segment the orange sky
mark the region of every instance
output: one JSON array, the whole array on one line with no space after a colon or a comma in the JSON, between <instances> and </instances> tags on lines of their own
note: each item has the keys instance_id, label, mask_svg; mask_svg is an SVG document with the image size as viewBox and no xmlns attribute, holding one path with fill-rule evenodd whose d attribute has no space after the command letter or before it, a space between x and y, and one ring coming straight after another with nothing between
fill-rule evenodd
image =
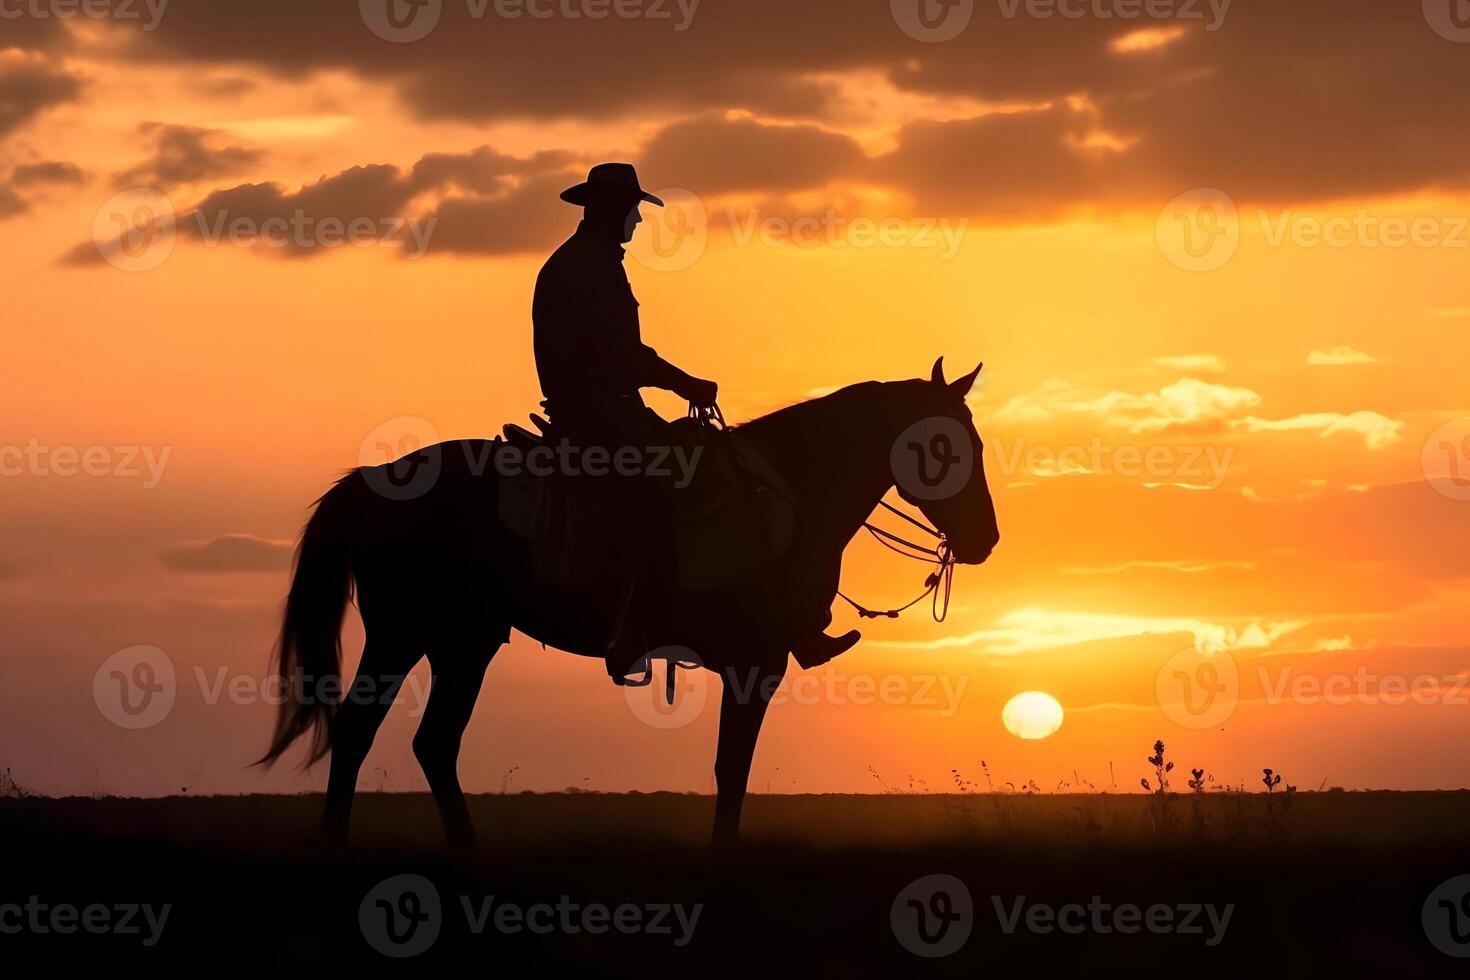
<instances>
[{"instance_id":1,"label":"orange sky","mask_svg":"<svg viewBox=\"0 0 1470 980\"><path fill-rule=\"evenodd\" d=\"M554 195L598 159L627 159L679 208L650 210L628 262L648 341L674 362L719 381L725 415L740 419L859 380L917 377L942 353L952 369L987 363L972 399L1004 539L989 563L959 570L950 619L867 623L863 645L822 671L793 675L763 735L751 782L756 791L863 791L949 784L949 771L1004 782L1135 787L1157 737L1181 764L1253 786L1267 765L1298 786L1461 787L1470 771L1451 751L1467 734L1470 491L1444 475L1470 471L1470 407L1460 367L1470 352L1468 123L1450 95L1470 81L1466 47L1416 4L1302 2L1230 9L1222 23L1037 18L983 2L958 36L930 44L907 35L887 4L704 1L682 30L663 19L474 18L446 0L438 26L416 42L384 41L350 7L314 13L274 0L243 14L172 0L156 24L37 16L0 20L0 236L8 371L0 391L0 658L0 766L42 793L254 792L320 787L326 774L244 768L263 748L273 711L260 695L293 538L311 501L384 421L413 416L444 438L490 434L536 407L528 306L537 266L578 217ZM515 789L710 790L716 700L692 688L672 719L610 687L596 663L547 652L517 637L492 665L461 767L468 790ZM200 241L203 219L303 215L427 230L426 253L377 241L337 248ZM173 709L156 726L126 731L97 708L92 681L108 656L138 645L160 648L176 671ZM181 216L172 250L117 253L112 198L143 187ZM843 587L877 606L918 589L911 567L862 539L849 548ZM411 689L363 770L365 787L423 788L407 742L417 709ZM1053 693L1068 714L1052 738L1024 743L1001 727L1000 706L1028 689ZM1179 710L1176 671L1198 680L1206 663L1236 679L1218 720Z\"/></svg>"}]
</instances>

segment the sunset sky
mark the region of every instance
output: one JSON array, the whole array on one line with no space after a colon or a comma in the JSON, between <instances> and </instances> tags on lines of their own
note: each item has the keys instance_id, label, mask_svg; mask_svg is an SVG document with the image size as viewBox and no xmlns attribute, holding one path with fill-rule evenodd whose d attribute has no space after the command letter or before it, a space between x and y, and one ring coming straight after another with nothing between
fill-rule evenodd
<instances>
[{"instance_id":1,"label":"sunset sky","mask_svg":"<svg viewBox=\"0 0 1470 980\"><path fill-rule=\"evenodd\" d=\"M429 2L410 41L383 19L383 2L135 3L108 16L56 16L64 3L0 3L0 241L6 369L0 391L0 769L44 793L290 792L324 786L326 769L248 769L264 748L275 708L260 696L295 538L311 502L344 468L371 461L375 432L485 437L537 407L529 303L538 266L579 218L556 194L600 160L628 160L671 207L651 208L626 260L648 343L692 373L718 380L725 416L742 420L859 380L924 376L940 354L955 374L986 362L971 399L1004 537L989 563L959 569L949 618L867 622L863 644L819 672L791 673L758 748L751 789L784 793L951 787L950 771L997 784L1136 789L1156 738L1180 764L1255 789L1266 765L1298 787L1444 788L1470 786L1470 659L1465 611L1470 597L1470 147L1470 32L1435 0L1292 0L1162 4L1172 17L1124 17L1128 0L1049 4L985 0L928 10L967 21L917 20L916 0ZM675 718L610 686L599 663L541 649L518 634L491 666L460 767L466 790L711 790L718 682L693 679ZM134 646L158 647L176 671L173 709L151 728L126 730L100 711L93 680L108 657ZM843 589L877 607L907 601L923 584L912 566L863 538L849 547ZM365 788L423 789L408 741L422 703L409 689L364 767ZM1020 741L1000 721L1007 700L1031 689L1052 694L1067 714L1049 739ZM1180 675L1232 685L1218 718L1179 710ZM118 233L160 201L177 216L174 235L119 247ZM284 245L229 232L301 215ZM336 246L326 218L360 228L359 243Z\"/></svg>"}]
</instances>

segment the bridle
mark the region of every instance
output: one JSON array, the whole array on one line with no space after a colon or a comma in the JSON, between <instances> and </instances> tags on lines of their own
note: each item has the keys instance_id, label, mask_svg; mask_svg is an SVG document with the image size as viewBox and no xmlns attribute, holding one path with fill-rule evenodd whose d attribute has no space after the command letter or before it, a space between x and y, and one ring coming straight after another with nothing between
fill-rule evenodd
<instances>
[{"instance_id":1,"label":"bridle","mask_svg":"<svg viewBox=\"0 0 1470 980\"><path fill-rule=\"evenodd\" d=\"M953 550L944 534L880 499L879 505L935 539L935 544L930 547L908 540L866 521L862 525L880 544L905 557L931 564L935 569L925 578L925 590L903 606L886 610L873 610L857 602L839 590L835 593L854 608L861 618L899 618L900 614L932 595L931 613L936 622L943 622L947 616L956 561ZM698 406L691 402L687 416L701 426L720 432L727 428L724 418L717 405Z\"/></svg>"},{"instance_id":2,"label":"bridle","mask_svg":"<svg viewBox=\"0 0 1470 980\"><path fill-rule=\"evenodd\" d=\"M879 505L933 537L936 542L931 548L908 540L864 520L862 525L880 544L905 557L928 563L936 567L926 578L924 591L905 605L890 610L875 610L867 608L839 590L836 594L854 608L861 618L898 618L900 614L929 596L933 596L931 611L935 622L943 622L947 614L950 598L956 558L945 534L880 499Z\"/></svg>"}]
</instances>

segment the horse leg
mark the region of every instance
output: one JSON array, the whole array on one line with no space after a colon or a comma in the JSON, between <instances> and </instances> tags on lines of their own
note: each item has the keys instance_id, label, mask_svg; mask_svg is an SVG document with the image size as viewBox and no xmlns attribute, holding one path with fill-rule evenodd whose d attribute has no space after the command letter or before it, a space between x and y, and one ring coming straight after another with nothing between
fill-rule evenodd
<instances>
[{"instance_id":1,"label":"horse leg","mask_svg":"<svg viewBox=\"0 0 1470 980\"><path fill-rule=\"evenodd\" d=\"M784 661L779 668L760 667L728 668L722 672L724 678L715 769L717 793L713 840L716 845L731 845L737 841L742 807L747 790L749 774L760 729L771 697L784 675Z\"/></svg>"},{"instance_id":2,"label":"horse leg","mask_svg":"<svg viewBox=\"0 0 1470 980\"><path fill-rule=\"evenodd\" d=\"M413 751L430 786L450 843L456 845L473 845L475 835L467 804L457 774L457 762L463 734L469 722L482 685L484 673L498 646L493 646L487 654L465 642L458 647L432 649L429 654L433 677L428 705L413 741Z\"/></svg>"},{"instance_id":3,"label":"horse leg","mask_svg":"<svg viewBox=\"0 0 1470 980\"><path fill-rule=\"evenodd\" d=\"M418 659L417 653L405 652L413 649L405 644L370 641L366 645L352 686L345 691L334 722L326 805L323 824L327 836L340 842L347 838L352 804L360 768L370 749L377 731L406 676Z\"/></svg>"}]
</instances>

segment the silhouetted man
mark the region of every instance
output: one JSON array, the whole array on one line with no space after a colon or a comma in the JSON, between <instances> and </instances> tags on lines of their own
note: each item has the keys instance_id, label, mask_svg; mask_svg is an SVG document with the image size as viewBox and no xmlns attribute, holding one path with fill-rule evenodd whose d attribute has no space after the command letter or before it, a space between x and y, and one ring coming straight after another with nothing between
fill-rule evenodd
<instances>
[{"instance_id":1,"label":"silhouetted man","mask_svg":"<svg viewBox=\"0 0 1470 980\"><path fill-rule=\"evenodd\" d=\"M638 308L623 266L624 248L641 219L638 208L643 201L662 207L663 201L641 189L634 167L623 162L594 165L586 181L562 192L561 199L584 208L584 216L575 233L552 254L538 276L533 302L534 354L546 405L553 425L576 446L605 448L614 459L619 451L644 453L655 417L642 402L640 387L668 389L698 406L714 405L718 385L682 372L641 341ZM608 475L604 497L612 506L632 584L620 625L606 653L608 673L621 685L638 669L648 650L647 630L652 612L671 595L676 568L671 481L648 475L633 477ZM797 643L799 659L820 662L850 648L859 636L855 631L839 639L825 636L818 625Z\"/></svg>"},{"instance_id":2,"label":"silhouetted man","mask_svg":"<svg viewBox=\"0 0 1470 980\"><path fill-rule=\"evenodd\" d=\"M696 378L664 360L641 339L638 311L623 265L624 249L641 217L637 206L644 201L660 206L664 203L641 188L630 164L610 163L593 166L586 181L562 192L561 199L584 208L584 216L575 233L552 254L538 275L533 304L535 360L552 423L576 445L602 447L613 455L647 447L650 415L638 391L644 386L669 390L698 405L713 405L717 395L717 384ZM647 651L646 632L651 609L671 591L674 569L671 489L667 480L652 477L609 476L606 497L617 512L612 516L626 546L622 557L631 564L631 591L617 635L606 654L609 673L619 683L638 668Z\"/></svg>"}]
</instances>

